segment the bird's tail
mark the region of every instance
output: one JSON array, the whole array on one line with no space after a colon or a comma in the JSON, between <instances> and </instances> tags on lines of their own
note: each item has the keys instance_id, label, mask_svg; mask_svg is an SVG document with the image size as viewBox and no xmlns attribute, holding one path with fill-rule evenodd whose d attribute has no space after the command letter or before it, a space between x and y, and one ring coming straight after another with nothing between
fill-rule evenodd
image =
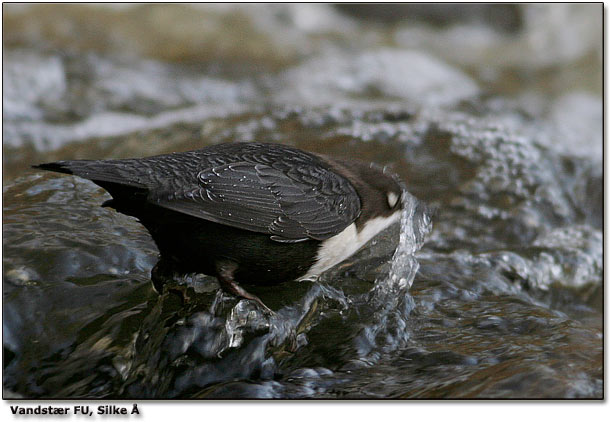
<instances>
[{"instance_id":1,"label":"bird's tail","mask_svg":"<svg viewBox=\"0 0 610 422\"><path fill-rule=\"evenodd\" d=\"M90 180L101 185L109 183L137 188L141 188L145 187L137 178L129 165L126 165L125 160L75 160L71 161L60 161L36 165L32 166L33 168L74 175Z\"/></svg>"}]
</instances>

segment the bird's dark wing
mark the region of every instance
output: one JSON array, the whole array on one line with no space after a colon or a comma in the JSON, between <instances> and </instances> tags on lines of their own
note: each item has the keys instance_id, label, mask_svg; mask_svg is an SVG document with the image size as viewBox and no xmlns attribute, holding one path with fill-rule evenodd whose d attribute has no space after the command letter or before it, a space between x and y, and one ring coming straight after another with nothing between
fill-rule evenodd
<instances>
[{"instance_id":1,"label":"bird's dark wing","mask_svg":"<svg viewBox=\"0 0 610 422\"><path fill-rule=\"evenodd\" d=\"M133 205L144 201L180 213L234 227L270 235L273 240L284 242L296 242L309 239L323 240L336 235L353 222L360 213L360 199L351 183L345 178L331 170L331 166L319 157L290 147L276 144L236 143L217 145L200 150L136 159L87 161L83 160L54 162L35 166L43 169L77 175L91 180L110 192L116 208L135 216L146 209Z\"/></svg>"},{"instance_id":2,"label":"bird's dark wing","mask_svg":"<svg viewBox=\"0 0 610 422\"><path fill-rule=\"evenodd\" d=\"M167 209L226 225L252 231L271 234L271 239L282 242L296 242L309 239L323 240L339 233L356 219L360 212L360 200L349 180L314 162L283 168L276 168L271 164L241 161L209 167L198 172L196 184L192 183L177 192L158 191L152 190L149 194L149 201Z\"/></svg>"}]
</instances>

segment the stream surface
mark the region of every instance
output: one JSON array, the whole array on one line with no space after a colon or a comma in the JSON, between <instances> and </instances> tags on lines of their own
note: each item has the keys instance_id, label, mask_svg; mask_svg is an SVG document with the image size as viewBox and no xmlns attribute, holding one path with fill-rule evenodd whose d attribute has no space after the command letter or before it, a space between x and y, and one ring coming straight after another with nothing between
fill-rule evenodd
<instances>
[{"instance_id":1,"label":"stream surface","mask_svg":"<svg viewBox=\"0 0 610 422\"><path fill-rule=\"evenodd\" d=\"M3 398L327 398L603 398L603 173L601 5L385 5L112 5L4 5L3 94ZM333 156L376 162L398 172L408 190L401 222L382 233L351 258L312 281L247 288L278 313L269 318L253 303L220 292L215 278L193 274L172 282L161 296L152 289L149 272L159 258L154 242L137 220L100 206L110 195L87 180L30 169L32 164L63 159L126 158L195 149L220 142L278 142Z\"/></svg>"}]
</instances>

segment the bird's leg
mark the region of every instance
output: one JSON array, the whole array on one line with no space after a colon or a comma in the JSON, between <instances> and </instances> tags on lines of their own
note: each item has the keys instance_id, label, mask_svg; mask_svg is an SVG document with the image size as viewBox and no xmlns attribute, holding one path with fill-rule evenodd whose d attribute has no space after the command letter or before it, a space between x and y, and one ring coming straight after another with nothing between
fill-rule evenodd
<instances>
[{"instance_id":1,"label":"bird's leg","mask_svg":"<svg viewBox=\"0 0 610 422\"><path fill-rule=\"evenodd\" d=\"M158 294L162 294L164 285L173 278L173 272L172 267L169 261L162 258L164 257L159 257L159 259L151 271L151 279L154 289Z\"/></svg>"},{"instance_id":2,"label":"bird's leg","mask_svg":"<svg viewBox=\"0 0 610 422\"><path fill-rule=\"evenodd\" d=\"M267 313L274 315L275 313L263 303L261 299L254 295L249 293L235 282L234 277L234 273L237 268L237 264L231 261L216 261L216 268L217 276L220 285L223 290L236 296L252 300L259 304L263 309Z\"/></svg>"},{"instance_id":3,"label":"bird's leg","mask_svg":"<svg viewBox=\"0 0 610 422\"><path fill-rule=\"evenodd\" d=\"M170 283L167 291L178 294L182 300L183 304L189 303L189 298L187 294L187 286L174 285L173 281L176 274L175 269L171 261L160 256L159 260L151 271L151 280L153 285L153 289L161 296L164 292L164 287L168 282Z\"/></svg>"}]
</instances>

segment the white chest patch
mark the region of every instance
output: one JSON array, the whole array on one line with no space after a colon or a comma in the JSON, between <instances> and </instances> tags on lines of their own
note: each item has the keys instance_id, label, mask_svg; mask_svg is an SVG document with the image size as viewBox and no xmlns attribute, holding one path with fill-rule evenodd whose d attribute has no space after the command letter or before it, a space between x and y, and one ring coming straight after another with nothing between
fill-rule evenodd
<instances>
[{"instance_id":1,"label":"white chest patch","mask_svg":"<svg viewBox=\"0 0 610 422\"><path fill-rule=\"evenodd\" d=\"M302 280L316 276L346 259L355 253L371 239L376 235L400 219L401 210L397 210L395 213L387 217L379 217L369 220L359 232L354 222L337 235L323 241L317 255L316 262L304 276L299 279Z\"/></svg>"}]
</instances>

